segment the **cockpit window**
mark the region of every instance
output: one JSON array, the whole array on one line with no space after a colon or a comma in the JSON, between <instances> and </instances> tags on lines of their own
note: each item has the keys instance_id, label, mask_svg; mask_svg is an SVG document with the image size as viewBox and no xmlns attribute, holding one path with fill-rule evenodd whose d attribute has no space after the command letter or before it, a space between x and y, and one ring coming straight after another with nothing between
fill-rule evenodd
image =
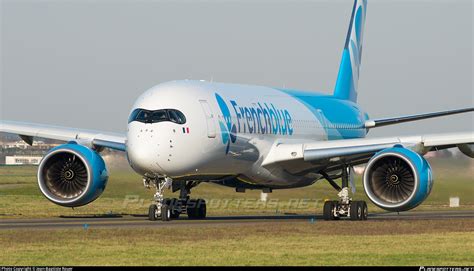
<instances>
[{"instance_id":1,"label":"cockpit window","mask_svg":"<svg viewBox=\"0 0 474 271\"><path fill-rule=\"evenodd\" d=\"M139 112L136 118L137 121L144 122L148 122L152 119L150 119L151 115L151 112L143 110Z\"/></svg>"},{"instance_id":2,"label":"cockpit window","mask_svg":"<svg viewBox=\"0 0 474 271\"><path fill-rule=\"evenodd\" d=\"M146 123L154 123L168 121L173 122L179 124L184 124L186 121L184 114L178 110L174 109L149 110L144 109L135 109L131 114L129 118L128 123L135 121Z\"/></svg>"},{"instance_id":3,"label":"cockpit window","mask_svg":"<svg viewBox=\"0 0 474 271\"><path fill-rule=\"evenodd\" d=\"M169 119L165 110L156 110L158 111L153 111L151 114L151 122L154 123L158 122L167 121Z\"/></svg>"},{"instance_id":4,"label":"cockpit window","mask_svg":"<svg viewBox=\"0 0 474 271\"><path fill-rule=\"evenodd\" d=\"M170 119L170 121L180 124L184 124L186 121L184 114L177 110L168 110L168 114Z\"/></svg>"},{"instance_id":5,"label":"cockpit window","mask_svg":"<svg viewBox=\"0 0 474 271\"><path fill-rule=\"evenodd\" d=\"M129 117L128 122L129 123L135 120L136 120L137 116L140 112L140 109L137 109L133 110Z\"/></svg>"}]
</instances>

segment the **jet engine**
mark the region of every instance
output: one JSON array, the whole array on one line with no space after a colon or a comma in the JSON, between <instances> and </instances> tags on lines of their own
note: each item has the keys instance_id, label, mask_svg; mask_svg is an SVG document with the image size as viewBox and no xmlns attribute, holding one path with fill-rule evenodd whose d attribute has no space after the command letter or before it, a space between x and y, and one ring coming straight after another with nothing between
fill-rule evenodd
<instances>
[{"instance_id":1,"label":"jet engine","mask_svg":"<svg viewBox=\"0 0 474 271\"><path fill-rule=\"evenodd\" d=\"M406 211L416 207L424 201L431 191L433 183L433 177L431 168L428 162L421 156L417 153L397 145L396 147L386 149L376 154L368 163L364 173L364 189L369 198L374 204L383 209L390 211Z\"/></svg>"},{"instance_id":2,"label":"jet engine","mask_svg":"<svg viewBox=\"0 0 474 271\"><path fill-rule=\"evenodd\" d=\"M108 173L103 159L97 152L85 146L74 143L68 143L54 148L48 152L39 165L38 174L38 182L40 189L44 196L54 203L66 207L76 207L88 204L98 198L102 193L106 186L108 178Z\"/></svg>"},{"instance_id":3,"label":"jet engine","mask_svg":"<svg viewBox=\"0 0 474 271\"><path fill-rule=\"evenodd\" d=\"M470 143L472 144L462 144L458 145L458 148L462 153L471 158L474 158L474 144Z\"/></svg>"}]
</instances>

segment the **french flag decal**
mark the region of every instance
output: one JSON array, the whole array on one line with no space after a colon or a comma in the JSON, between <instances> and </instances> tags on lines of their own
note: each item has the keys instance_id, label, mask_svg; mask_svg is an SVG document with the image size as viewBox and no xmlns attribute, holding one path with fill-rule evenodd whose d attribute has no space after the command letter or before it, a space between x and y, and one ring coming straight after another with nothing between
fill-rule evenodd
<instances>
[{"instance_id":1,"label":"french flag decal","mask_svg":"<svg viewBox=\"0 0 474 271\"><path fill-rule=\"evenodd\" d=\"M183 127L182 129L183 133L188 133L189 134L190 133L189 128L190 127Z\"/></svg>"}]
</instances>

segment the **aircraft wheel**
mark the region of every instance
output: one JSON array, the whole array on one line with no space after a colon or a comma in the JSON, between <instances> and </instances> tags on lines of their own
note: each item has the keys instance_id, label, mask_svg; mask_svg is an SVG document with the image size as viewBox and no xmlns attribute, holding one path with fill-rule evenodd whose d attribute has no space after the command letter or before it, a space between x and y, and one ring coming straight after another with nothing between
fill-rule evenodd
<instances>
[{"instance_id":1,"label":"aircraft wheel","mask_svg":"<svg viewBox=\"0 0 474 271\"><path fill-rule=\"evenodd\" d=\"M179 218L181 209L180 202L177 198L173 198L169 199L165 199L164 202L165 204L169 205L171 209L171 213L170 217L171 219L175 219Z\"/></svg>"},{"instance_id":2,"label":"aircraft wheel","mask_svg":"<svg viewBox=\"0 0 474 271\"><path fill-rule=\"evenodd\" d=\"M191 219L204 219L206 216L207 212L206 203L204 199L190 199L188 202L187 206L187 210L188 218Z\"/></svg>"},{"instance_id":3,"label":"aircraft wheel","mask_svg":"<svg viewBox=\"0 0 474 271\"><path fill-rule=\"evenodd\" d=\"M175 211L174 210L171 214L170 218L173 219L178 219L180 215L180 213Z\"/></svg>"},{"instance_id":4,"label":"aircraft wheel","mask_svg":"<svg viewBox=\"0 0 474 271\"><path fill-rule=\"evenodd\" d=\"M368 210L367 203L365 201L361 201L362 207L362 216L361 220L367 220L368 218Z\"/></svg>"},{"instance_id":5,"label":"aircraft wheel","mask_svg":"<svg viewBox=\"0 0 474 271\"><path fill-rule=\"evenodd\" d=\"M161 208L161 220L164 221L170 221L171 217L171 209L169 205L165 204L163 204Z\"/></svg>"},{"instance_id":6,"label":"aircraft wheel","mask_svg":"<svg viewBox=\"0 0 474 271\"><path fill-rule=\"evenodd\" d=\"M198 218L198 214L197 201L194 199L189 199L187 203L187 207L186 208L187 214L189 219L196 219Z\"/></svg>"},{"instance_id":7,"label":"aircraft wheel","mask_svg":"<svg viewBox=\"0 0 474 271\"><path fill-rule=\"evenodd\" d=\"M330 220L334 220L334 215L333 210L335 206L333 201L327 201L324 203L323 212L323 216L324 220L328 221Z\"/></svg>"},{"instance_id":8,"label":"aircraft wheel","mask_svg":"<svg viewBox=\"0 0 474 271\"><path fill-rule=\"evenodd\" d=\"M333 201L334 208L338 209L339 203L340 205L339 201L335 200L336 201ZM333 220L340 220L340 216L334 216L333 214Z\"/></svg>"},{"instance_id":9,"label":"aircraft wheel","mask_svg":"<svg viewBox=\"0 0 474 271\"><path fill-rule=\"evenodd\" d=\"M352 201L350 204L350 219L354 221L358 220L362 220L363 214L363 207L360 201Z\"/></svg>"},{"instance_id":10,"label":"aircraft wheel","mask_svg":"<svg viewBox=\"0 0 474 271\"><path fill-rule=\"evenodd\" d=\"M148 217L150 221L154 221L157 220L158 216L158 209L156 205L154 204L150 205L149 208Z\"/></svg>"},{"instance_id":11,"label":"aircraft wheel","mask_svg":"<svg viewBox=\"0 0 474 271\"><path fill-rule=\"evenodd\" d=\"M198 218L200 219L204 219L206 216L207 210L206 203L204 199L198 199L197 201L197 205L198 211L197 209Z\"/></svg>"}]
</instances>

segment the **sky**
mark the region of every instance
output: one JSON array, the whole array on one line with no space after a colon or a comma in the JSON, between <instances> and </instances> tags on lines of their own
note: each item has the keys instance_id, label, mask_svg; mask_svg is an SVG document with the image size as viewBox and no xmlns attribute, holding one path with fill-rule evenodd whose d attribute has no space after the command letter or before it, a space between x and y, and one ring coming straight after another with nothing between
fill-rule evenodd
<instances>
[{"instance_id":1,"label":"sky","mask_svg":"<svg viewBox=\"0 0 474 271\"><path fill-rule=\"evenodd\" d=\"M352 0L302 1L138 1L82 0L48 1L0 0L1 23L0 28L0 119L33 122L124 133L131 107L138 96L152 86L167 81L181 79L201 79L222 82L252 84L332 93L341 57L353 3ZM369 0L364 39L364 48L359 86L359 104L374 118L378 118L470 107L474 106L473 67L473 0L428 1L424 0ZM389 136L474 130L473 113L371 130L369 136Z\"/></svg>"}]
</instances>

